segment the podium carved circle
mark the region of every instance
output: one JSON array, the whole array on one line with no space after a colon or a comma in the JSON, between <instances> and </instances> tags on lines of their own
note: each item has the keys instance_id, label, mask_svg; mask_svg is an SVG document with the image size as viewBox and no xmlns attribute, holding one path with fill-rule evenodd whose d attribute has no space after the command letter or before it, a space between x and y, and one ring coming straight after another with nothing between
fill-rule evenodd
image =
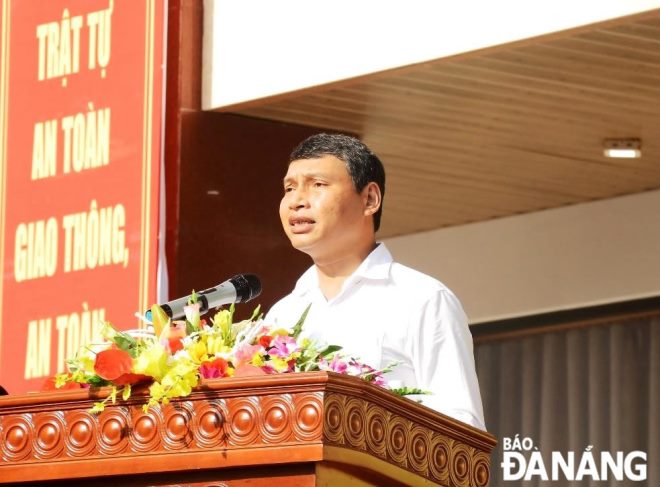
<instances>
[{"instance_id":1,"label":"podium carved circle","mask_svg":"<svg viewBox=\"0 0 660 487\"><path fill-rule=\"evenodd\" d=\"M160 441L158 434L159 427L162 423L162 413L160 408L151 407L147 413L144 413L140 410L135 410L132 418L133 426L130 437L132 450L143 452L151 451L159 447Z\"/></svg>"},{"instance_id":2,"label":"podium carved circle","mask_svg":"<svg viewBox=\"0 0 660 487\"><path fill-rule=\"evenodd\" d=\"M292 430L290 423L293 416L292 411L290 394L279 396L270 396L263 399L261 403L261 408L263 412L263 421L260 425L260 432L265 442L274 443L278 443L289 439Z\"/></svg>"},{"instance_id":3,"label":"podium carved circle","mask_svg":"<svg viewBox=\"0 0 660 487\"><path fill-rule=\"evenodd\" d=\"M193 426L192 430L196 441L199 446L204 448L215 446L224 440L225 436L224 423L224 418L227 417L223 410L221 401L214 401L197 405L196 403L193 416Z\"/></svg>"},{"instance_id":4,"label":"podium carved circle","mask_svg":"<svg viewBox=\"0 0 660 487\"><path fill-rule=\"evenodd\" d=\"M175 413L170 416L167 420L166 427L166 432L169 437L176 441L180 441L186 436L188 432L187 419L184 414L180 413Z\"/></svg>"},{"instance_id":5,"label":"podium carved circle","mask_svg":"<svg viewBox=\"0 0 660 487\"><path fill-rule=\"evenodd\" d=\"M89 412L76 411L67 415L68 434L64 436L67 454L75 457L86 456L94 450L95 444L94 438L96 429L96 420Z\"/></svg>"},{"instance_id":6,"label":"podium carved circle","mask_svg":"<svg viewBox=\"0 0 660 487\"><path fill-rule=\"evenodd\" d=\"M33 432L31 415L28 414L15 417L7 417L2 420L2 434L0 446L0 451L2 458L8 461L17 461L25 458L32 452L31 443Z\"/></svg>"},{"instance_id":7,"label":"podium carved circle","mask_svg":"<svg viewBox=\"0 0 660 487\"><path fill-rule=\"evenodd\" d=\"M472 485L470 477L472 468L470 454L467 446L457 443L455 443L452 448L450 460L450 478L453 485L462 486L467 486Z\"/></svg>"},{"instance_id":8,"label":"podium carved circle","mask_svg":"<svg viewBox=\"0 0 660 487\"><path fill-rule=\"evenodd\" d=\"M102 435L103 441L109 445L115 445L120 442L123 436L123 432L124 425L122 421L115 418L111 418L103 423L102 430Z\"/></svg>"},{"instance_id":9,"label":"podium carved circle","mask_svg":"<svg viewBox=\"0 0 660 487\"><path fill-rule=\"evenodd\" d=\"M364 401L357 398L349 398L346 403L344 421L345 419L345 426L344 426L346 442L355 447L361 449L366 449L365 434L365 426L366 422L365 405Z\"/></svg>"},{"instance_id":10,"label":"podium carved circle","mask_svg":"<svg viewBox=\"0 0 660 487\"><path fill-rule=\"evenodd\" d=\"M28 434L25 427L22 425L14 425L7 430L5 446L7 449L13 452L19 452L24 449L27 443L28 439Z\"/></svg>"},{"instance_id":11,"label":"podium carved circle","mask_svg":"<svg viewBox=\"0 0 660 487\"><path fill-rule=\"evenodd\" d=\"M100 413L99 419L99 425L98 444L101 451L106 454L115 454L124 450L128 443L128 421L126 413L120 408L113 408Z\"/></svg>"},{"instance_id":12,"label":"podium carved circle","mask_svg":"<svg viewBox=\"0 0 660 487\"><path fill-rule=\"evenodd\" d=\"M59 411L54 413L45 413L35 415L35 440L33 446L36 457L46 459L58 456L62 451L64 444L63 436L64 428L63 412Z\"/></svg>"},{"instance_id":13,"label":"podium carved circle","mask_svg":"<svg viewBox=\"0 0 660 487\"><path fill-rule=\"evenodd\" d=\"M327 394L325 401L325 409L324 428L326 438L332 443L340 445L344 443L344 437L342 423L344 404L343 397L335 394Z\"/></svg>"},{"instance_id":14,"label":"podium carved circle","mask_svg":"<svg viewBox=\"0 0 660 487\"><path fill-rule=\"evenodd\" d=\"M279 434L284 428L286 424L287 420L287 414L282 406L278 405L270 407L266 412L265 415L265 426L267 430L275 435Z\"/></svg>"},{"instance_id":15,"label":"podium carved circle","mask_svg":"<svg viewBox=\"0 0 660 487\"><path fill-rule=\"evenodd\" d=\"M161 436L162 440L169 449L180 449L190 445L192 438L192 433L189 426L192 424L193 406L188 402L172 403L165 407L163 411L164 421L164 428L161 429Z\"/></svg>"},{"instance_id":16,"label":"podium carved circle","mask_svg":"<svg viewBox=\"0 0 660 487\"><path fill-rule=\"evenodd\" d=\"M425 475L428 471L429 467L428 453L430 441L430 436L427 430L419 426L414 426L411 431L409 442L410 447L409 458L410 463L414 470Z\"/></svg>"},{"instance_id":17,"label":"podium carved circle","mask_svg":"<svg viewBox=\"0 0 660 487\"><path fill-rule=\"evenodd\" d=\"M383 408L373 406L366 409L366 443L369 449L375 454L382 458L386 458L386 434L388 418L387 414Z\"/></svg>"},{"instance_id":18,"label":"podium carved circle","mask_svg":"<svg viewBox=\"0 0 660 487\"><path fill-rule=\"evenodd\" d=\"M71 443L77 446L84 446L90 442L92 435L92 430L87 422L81 421L77 421L71 425L69 432L69 436Z\"/></svg>"},{"instance_id":19,"label":"podium carved circle","mask_svg":"<svg viewBox=\"0 0 660 487\"><path fill-rule=\"evenodd\" d=\"M407 442L410 426L409 422L408 422L402 418L394 416L388 424L387 442L386 446L388 455L395 463L405 468L406 467L407 447Z\"/></svg>"},{"instance_id":20,"label":"podium carved circle","mask_svg":"<svg viewBox=\"0 0 660 487\"><path fill-rule=\"evenodd\" d=\"M233 399L228 402L230 414L230 420L227 426L226 436L230 444L239 445L246 445L252 443L257 438L259 431L257 427L258 419L258 411L256 406L253 401L256 398L246 398L244 399Z\"/></svg>"},{"instance_id":21,"label":"podium carved circle","mask_svg":"<svg viewBox=\"0 0 660 487\"><path fill-rule=\"evenodd\" d=\"M322 412L323 410L321 399L318 394L303 394L294 399L294 407L296 412L296 419L292 424L295 437L300 440L312 440L320 438L322 430L323 416Z\"/></svg>"},{"instance_id":22,"label":"podium carved circle","mask_svg":"<svg viewBox=\"0 0 660 487\"><path fill-rule=\"evenodd\" d=\"M434 434L431 440L430 446L428 449L429 459L428 463L430 472L432 476L441 481L441 483L446 484L449 478L449 461L452 444L452 440L438 434Z\"/></svg>"},{"instance_id":23,"label":"podium carved circle","mask_svg":"<svg viewBox=\"0 0 660 487\"><path fill-rule=\"evenodd\" d=\"M485 487L488 485L490 476L489 471L490 462L489 457L479 452L474 458L473 481L474 485L478 487Z\"/></svg>"}]
</instances>

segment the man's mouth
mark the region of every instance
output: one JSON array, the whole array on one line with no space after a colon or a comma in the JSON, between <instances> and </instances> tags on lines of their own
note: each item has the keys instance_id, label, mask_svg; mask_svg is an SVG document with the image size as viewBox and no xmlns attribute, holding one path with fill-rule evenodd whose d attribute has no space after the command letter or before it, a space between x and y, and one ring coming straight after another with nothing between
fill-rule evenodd
<instances>
[{"instance_id":1,"label":"man's mouth","mask_svg":"<svg viewBox=\"0 0 660 487\"><path fill-rule=\"evenodd\" d=\"M294 234L302 233L306 233L310 231L315 223L316 223L314 219L303 217L294 217L289 219L289 223Z\"/></svg>"}]
</instances>

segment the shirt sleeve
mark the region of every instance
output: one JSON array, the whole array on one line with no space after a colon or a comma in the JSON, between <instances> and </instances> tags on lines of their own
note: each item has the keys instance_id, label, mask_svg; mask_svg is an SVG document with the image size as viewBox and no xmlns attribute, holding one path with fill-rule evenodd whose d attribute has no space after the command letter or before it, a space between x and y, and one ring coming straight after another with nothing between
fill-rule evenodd
<instances>
[{"instance_id":1,"label":"shirt sleeve","mask_svg":"<svg viewBox=\"0 0 660 487\"><path fill-rule=\"evenodd\" d=\"M472 338L465 313L458 299L447 289L436 291L422 306L416 307L417 311L411 317L411 346L413 363L418 387L433 393L428 395L408 396L412 399L418 400L427 406L440 412L481 429L485 430L483 410L474 361Z\"/></svg>"}]
</instances>

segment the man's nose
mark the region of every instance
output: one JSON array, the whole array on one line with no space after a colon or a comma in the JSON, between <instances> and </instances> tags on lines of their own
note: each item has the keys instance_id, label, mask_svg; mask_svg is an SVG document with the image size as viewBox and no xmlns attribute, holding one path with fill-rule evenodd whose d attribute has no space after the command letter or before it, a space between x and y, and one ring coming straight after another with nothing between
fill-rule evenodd
<instances>
[{"instance_id":1,"label":"man's nose","mask_svg":"<svg viewBox=\"0 0 660 487\"><path fill-rule=\"evenodd\" d=\"M308 197L307 192L304 188L300 187L293 189L288 193L289 199L289 209L298 209L308 207L309 205Z\"/></svg>"}]
</instances>

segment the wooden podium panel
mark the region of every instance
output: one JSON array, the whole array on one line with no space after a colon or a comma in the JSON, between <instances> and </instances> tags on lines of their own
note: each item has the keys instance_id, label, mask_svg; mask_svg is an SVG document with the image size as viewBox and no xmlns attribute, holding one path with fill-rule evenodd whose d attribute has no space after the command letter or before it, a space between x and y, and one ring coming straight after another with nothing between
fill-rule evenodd
<instances>
[{"instance_id":1,"label":"wooden podium panel","mask_svg":"<svg viewBox=\"0 0 660 487\"><path fill-rule=\"evenodd\" d=\"M273 485L273 480L287 486L443 485L448 486L487 486L490 472L490 452L497 442L491 435L356 378L324 372L207 380L189 396L143 413L144 397L136 393L128 402L118 402L96 416L88 412L94 402L108 394L108 390L80 390L0 397L0 482L27 485L84 485L117 486L172 485L229 487Z\"/></svg>"}]
</instances>

